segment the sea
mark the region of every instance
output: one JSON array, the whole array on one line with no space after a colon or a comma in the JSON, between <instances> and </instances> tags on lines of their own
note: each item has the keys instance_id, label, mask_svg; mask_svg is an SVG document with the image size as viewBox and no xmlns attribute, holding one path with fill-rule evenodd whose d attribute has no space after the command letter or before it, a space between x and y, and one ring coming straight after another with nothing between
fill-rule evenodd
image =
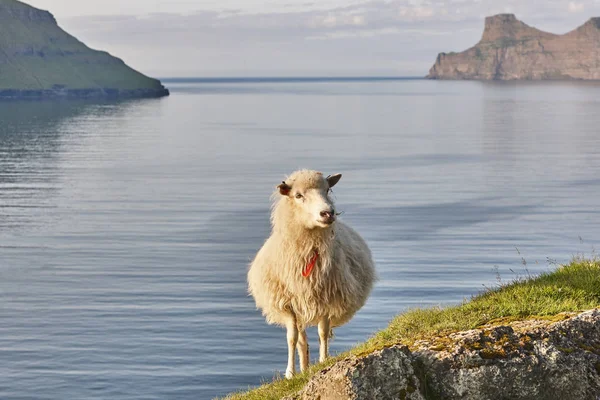
<instances>
[{"instance_id":1,"label":"sea","mask_svg":"<svg viewBox=\"0 0 600 400\"><path fill-rule=\"evenodd\" d=\"M333 193L342 219L364 236L373 252L379 279L368 302L350 323L337 329L330 349L339 354L385 327L394 316L410 308L452 305L509 281L546 272L578 255L593 256L600 240L600 84L579 82L523 82L519 83L435 81L392 77L388 78L281 78L165 79L171 97L117 102L61 101L0 102L0 400L82 399L209 399L269 381L286 369L286 343L284 330L267 325L247 293L246 274L249 263L269 234L270 195L278 183L297 168L344 174ZM308 331L314 361L318 341L314 327Z\"/></svg>"}]
</instances>

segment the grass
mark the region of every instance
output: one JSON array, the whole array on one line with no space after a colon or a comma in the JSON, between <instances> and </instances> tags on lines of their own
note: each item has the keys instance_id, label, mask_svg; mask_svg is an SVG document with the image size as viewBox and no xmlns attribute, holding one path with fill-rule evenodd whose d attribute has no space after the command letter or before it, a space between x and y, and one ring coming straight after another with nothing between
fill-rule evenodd
<instances>
[{"instance_id":1,"label":"grass","mask_svg":"<svg viewBox=\"0 0 600 400\"><path fill-rule=\"evenodd\" d=\"M497 288L488 290L456 306L415 309L402 314L393 319L388 327L376 334L364 343L319 365L312 366L310 370L289 380L277 378L272 382L246 392L240 392L228 396L226 400L274 400L297 393L315 373L350 355L362 356L383 348L398 344L402 344L412 347L416 340L427 339L454 332L472 329L491 323L505 323L509 321L539 318L552 319L558 314L566 312L575 312L600 307L600 260L577 258L567 265L560 267L552 272L542 274L536 277L521 278L511 283L501 285Z\"/></svg>"}]
</instances>

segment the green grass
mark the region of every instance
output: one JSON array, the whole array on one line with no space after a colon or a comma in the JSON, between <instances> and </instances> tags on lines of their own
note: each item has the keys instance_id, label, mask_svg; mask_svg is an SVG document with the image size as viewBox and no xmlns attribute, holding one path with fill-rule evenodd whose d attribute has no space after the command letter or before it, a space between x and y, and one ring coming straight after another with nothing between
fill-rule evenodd
<instances>
[{"instance_id":1,"label":"green grass","mask_svg":"<svg viewBox=\"0 0 600 400\"><path fill-rule=\"evenodd\" d=\"M476 328L485 324L537 318L552 319L558 314L566 312L575 312L600 307L600 262L597 258L591 259L576 258L568 265L562 266L552 272L535 277L523 278L475 296L459 305L445 308L440 307L411 310L396 317L387 328L379 332L364 343L319 365L313 366L309 371L290 380L277 378L273 381L255 389L230 395L226 400L275 400L298 392L315 373L350 355L365 355L377 350L397 344L403 344L411 347L416 340L430 338L454 332Z\"/></svg>"}]
</instances>

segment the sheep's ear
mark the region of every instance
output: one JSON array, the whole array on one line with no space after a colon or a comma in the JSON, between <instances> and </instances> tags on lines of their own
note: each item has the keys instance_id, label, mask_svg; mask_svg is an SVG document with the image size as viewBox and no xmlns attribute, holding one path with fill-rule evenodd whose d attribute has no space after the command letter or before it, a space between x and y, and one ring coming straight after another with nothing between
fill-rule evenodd
<instances>
[{"instance_id":1,"label":"sheep's ear","mask_svg":"<svg viewBox=\"0 0 600 400\"><path fill-rule=\"evenodd\" d=\"M281 195L285 195L285 196L289 195L290 191L291 191L291 187L283 181L282 183L277 186Z\"/></svg>"},{"instance_id":2,"label":"sheep's ear","mask_svg":"<svg viewBox=\"0 0 600 400\"><path fill-rule=\"evenodd\" d=\"M327 181L329 185L329 188L331 188L336 185L339 181L343 175L338 173L338 174L331 175L326 178Z\"/></svg>"}]
</instances>

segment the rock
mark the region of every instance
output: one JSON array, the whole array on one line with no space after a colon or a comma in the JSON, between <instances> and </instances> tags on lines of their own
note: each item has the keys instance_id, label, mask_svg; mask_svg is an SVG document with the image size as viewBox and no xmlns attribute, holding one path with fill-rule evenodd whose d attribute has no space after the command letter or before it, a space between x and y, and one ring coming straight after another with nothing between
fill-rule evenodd
<instances>
[{"instance_id":1,"label":"rock","mask_svg":"<svg viewBox=\"0 0 600 400\"><path fill-rule=\"evenodd\" d=\"M47 11L40 10L15 0L0 0L0 99L64 97L88 98L93 97L156 97L165 96L170 93L158 80L150 78L128 67L122 60L104 52L91 49L61 29L52 15Z\"/></svg>"},{"instance_id":2,"label":"rock","mask_svg":"<svg viewBox=\"0 0 600 400\"><path fill-rule=\"evenodd\" d=\"M573 79L600 80L600 18L592 18L580 27L563 35L548 33L529 26L519 20L512 14L500 14L485 19L485 26L482 38L475 46L460 53L440 53L426 78L433 79L515 80Z\"/></svg>"},{"instance_id":3,"label":"rock","mask_svg":"<svg viewBox=\"0 0 600 400\"><path fill-rule=\"evenodd\" d=\"M327 400L362 399L392 399L425 400L419 390L419 382L415 374L410 356L410 352L406 346L396 346L377 351L363 358L354 357L337 363L330 368L323 370L311 379L302 391L300 398L304 400Z\"/></svg>"},{"instance_id":4,"label":"rock","mask_svg":"<svg viewBox=\"0 0 600 400\"><path fill-rule=\"evenodd\" d=\"M378 351L363 357L352 357L341 361L315 375L295 398L306 400L389 399L424 399L471 400L502 399L523 400L528 399L563 400L567 399L596 400L600 399L600 310L591 310L558 322L539 320L526 321L497 326L486 326L481 328L420 341L410 350L405 346L395 346Z\"/></svg>"}]
</instances>

